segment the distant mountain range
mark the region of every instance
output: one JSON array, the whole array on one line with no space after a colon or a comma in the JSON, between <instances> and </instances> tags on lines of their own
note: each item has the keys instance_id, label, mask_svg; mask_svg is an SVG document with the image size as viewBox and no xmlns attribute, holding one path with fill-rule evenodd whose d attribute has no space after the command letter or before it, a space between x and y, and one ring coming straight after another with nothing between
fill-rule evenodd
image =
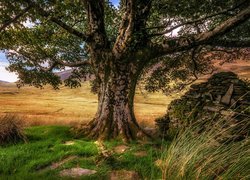
<instances>
[{"instance_id":1,"label":"distant mountain range","mask_svg":"<svg viewBox=\"0 0 250 180\"><path fill-rule=\"evenodd\" d=\"M62 72L56 72L55 74L59 76L62 81L63 81L68 78L71 74L72 72L71 68L70 70L60 71Z\"/></svg>"},{"instance_id":2,"label":"distant mountain range","mask_svg":"<svg viewBox=\"0 0 250 180\"><path fill-rule=\"evenodd\" d=\"M71 75L72 71L71 68L70 70L66 70L61 72L56 72L55 74L59 76L62 81L66 80ZM87 78L83 78L82 81L82 82L92 80L94 79L94 75L90 75L90 74L85 77Z\"/></svg>"},{"instance_id":3,"label":"distant mountain range","mask_svg":"<svg viewBox=\"0 0 250 180\"><path fill-rule=\"evenodd\" d=\"M242 77L245 78L250 78L250 62L248 61L238 60L240 61L238 61L231 63L226 63L221 66L219 65L220 61L215 61L214 63L217 70L216 72L225 71L232 71L236 73ZM63 71L59 72L54 73L59 76L63 82L65 80L71 75L72 71L72 69ZM86 79L82 79L82 83L83 81L87 81L93 79L94 79L94 77L93 75L89 75ZM11 83L6 81L0 80L0 83L2 84L5 83L3 84Z\"/></svg>"},{"instance_id":4,"label":"distant mountain range","mask_svg":"<svg viewBox=\"0 0 250 180\"><path fill-rule=\"evenodd\" d=\"M9 82L0 80L0 83L11 83Z\"/></svg>"}]
</instances>

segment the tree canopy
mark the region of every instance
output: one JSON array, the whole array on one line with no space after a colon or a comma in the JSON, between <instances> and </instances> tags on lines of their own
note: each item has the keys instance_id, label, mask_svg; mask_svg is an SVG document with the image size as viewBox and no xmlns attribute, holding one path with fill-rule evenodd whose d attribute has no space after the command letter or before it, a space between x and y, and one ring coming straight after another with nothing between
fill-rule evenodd
<instances>
[{"instance_id":1,"label":"tree canopy","mask_svg":"<svg viewBox=\"0 0 250 180\"><path fill-rule=\"evenodd\" d=\"M128 48L134 49L139 49L146 45L148 41L155 43L151 48L156 48L155 57L151 59L152 64L160 60L156 58L164 56L169 62L166 63L171 65L171 59L174 53L183 62L179 63L175 58L173 65L178 66L185 64L187 67L182 71L176 71L176 67L172 67L175 73L173 76L186 76L185 73L191 73L190 69L194 68L190 58L186 64L184 59L177 53L197 47L200 44L205 46L210 45L217 47L249 47L249 1L245 0L203 0L205 1L193 0L189 1L185 0L175 1L176 0L143 1L133 0L129 1L123 0L118 8L114 7L110 1L101 2L96 1L90 2L83 0L66 1L22 0L16 1L2 0L0 4L1 8L0 17L1 31L1 37L0 49L5 50L11 64L9 71L18 71L20 80L20 83L28 83L38 86L49 83L56 87L60 84L60 80L52 72L52 70L62 70L66 66L74 68L72 76L66 81L66 85L74 86L79 85L79 81L86 72L92 72L91 67L86 66L89 54L87 45L90 41L93 31L100 31L102 38L106 38L107 47L112 48L119 37L119 30L121 23L129 23L130 13L128 7L132 11L141 11L137 15L142 21L136 19L136 23L141 23L146 25L132 24L137 27L133 31L134 38L129 41L133 41ZM99 24L93 25L92 29L88 26L91 22L90 14L86 11L92 11L93 18L98 18ZM167 47L164 53L164 45L174 46L170 51ZM201 70L206 69L205 65L197 66ZM229 19L235 19L235 22L230 22ZM201 39L209 39L206 43ZM196 44L194 45L184 45L186 40L186 44ZM190 53L184 57L192 56ZM171 54L171 58L167 58L168 55ZM221 27L215 28L220 25L226 28ZM194 36L197 34L203 34L199 36ZM32 25L27 27L27 23ZM139 26L143 26L142 30ZM164 72L156 72L155 74ZM213 36L209 38L207 36Z\"/></svg>"}]
</instances>

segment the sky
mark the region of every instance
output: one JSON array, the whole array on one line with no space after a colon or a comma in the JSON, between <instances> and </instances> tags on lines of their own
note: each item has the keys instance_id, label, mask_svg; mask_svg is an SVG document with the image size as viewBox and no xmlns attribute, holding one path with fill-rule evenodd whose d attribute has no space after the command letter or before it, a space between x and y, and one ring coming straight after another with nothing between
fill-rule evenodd
<instances>
[{"instance_id":1,"label":"sky","mask_svg":"<svg viewBox=\"0 0 250 180\"><path fill-rule=\"evenodd\" d=\"M8 65L9 64L5 57L5 54L4 53L0 53L0 80L9 82L13 82L17 81L17 75L15 73L11 73L9 72L5 69Z\"/></svg>"},{"instance_id":2,"label":"sky","mask_svg":"<svg viewBox=\"0 0 250 180\"><path fill-rule=\"evenodd\" d=\"M113 5L117 7L119 4L120 0L112 0L110 1L114 4Z\"/></svg>"},{"instance_id":3,"label":"sky","mask_svg":"<svg viewBox=\"0 0 250 180\"><path fill-rule=\"evenodd\" d=\"M8 65L9 64L6 58L4 53L0 52L0 80L9 82L13 82L17 81L17 75L15 73L11 73L6 70L6 68ZM120 0L112 0L110 1L114 4L113 5L117 7L119 4ZM29 24L26 25L29 26Z\"/></svg>"}]
</instances>

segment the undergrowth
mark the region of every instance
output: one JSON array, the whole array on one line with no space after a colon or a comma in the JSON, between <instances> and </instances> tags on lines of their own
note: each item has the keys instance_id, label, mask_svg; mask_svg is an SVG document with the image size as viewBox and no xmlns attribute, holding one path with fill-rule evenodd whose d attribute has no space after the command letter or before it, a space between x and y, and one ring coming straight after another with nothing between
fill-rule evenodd
<instances>
[{"instance_id":1,"label":"undergrowth","mask_svg":"<svg viewBox=\"0 0 250 180\"><path fill-rule=\"evenodd\" d=\"M26 137L24 133L24 128L22 119L15 115L10 114L6 114L8 115L0 116L0 145L2 145L10 143L16 143L20 141L25 141L26 143Z\"/></svg>"}]
</instances>

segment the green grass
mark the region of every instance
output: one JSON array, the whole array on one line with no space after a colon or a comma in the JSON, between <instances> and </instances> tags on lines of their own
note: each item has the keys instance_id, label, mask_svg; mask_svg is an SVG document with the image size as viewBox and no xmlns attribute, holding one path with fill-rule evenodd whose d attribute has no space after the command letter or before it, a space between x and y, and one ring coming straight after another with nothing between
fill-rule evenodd
<instances>
[{"instance_id":1,"label":"green grass","mask_svg":"<svg viewBox=\"0 0 250 180\"><path fill-rule=\"evenodd\" d=\"M96 180L103 179L108 179L109 172L113 170L131 170L136 171L145 179L165 179L169 180L182 179L246 179L250 178L250 145L249 137L242 141L238 142L234 142L218 143L216 139L219 137L228 137L227 131L230 131L231 126L227 130L213 128L199 135L195 135L191 132L197 127L193 127L182 132L174 139L170 142L139 143L133 142L126 145L130 148L123 154L114 153L112 158L98 160L100 156L95 142L87 139L75 139L71 133L69 127L63 126L41 126L27 128L25 131L28 141L27 143L9 144L0 147L0 180L11 179L63 179L58 175L61 170L77 167L96 170L96 174L89 176L84 176L80 179L92 179ZM71 156L78 156L53 170L47 168L52 164ZM104 142L106 149L112 151L117 146L123 144L121 141L108 141ZM139 157L134 154L142 151L146 152L146 156ZM74 145L64 145L68 141L73 141Z\"/></svg>"},{"instance_id":2,"label":"green grass","mask_svg":"<svg viewBox=\"0 0 250 180\"><path fill-rule=\"evenodd\" d=\"M81 178L84 179L107 179L109 171L122 169L138 171L144 178L152 177L151 180L161 176L160 170L154 165L154 161L158 158L157 154L157 149L150 145L141 145L134 143L129 145L129 150L122 154L114 154L114 161L102 161L99 163L95 162L98 156L98 150L96 145L93 141L81 139L74 139L68 127L60 126L41 126L37 127L30 127L25 130L25 134L27 135L28 143L10 144L0 147L0 179L63 179L58 175L60 170L76 167L78 167L96 170L97 174ZM53 163L58 162L70 156L76 156L79 157L74 159L53 170L45 169ZM108 149L112 149L117 145L121 144L121 142L114 141L104 142ZM133 153L142 150L147 150L147 156L143 157L136 157ZM74 141L75 144L68 146L64 144L67 141Z\"/></svg>"}]
</instances>

